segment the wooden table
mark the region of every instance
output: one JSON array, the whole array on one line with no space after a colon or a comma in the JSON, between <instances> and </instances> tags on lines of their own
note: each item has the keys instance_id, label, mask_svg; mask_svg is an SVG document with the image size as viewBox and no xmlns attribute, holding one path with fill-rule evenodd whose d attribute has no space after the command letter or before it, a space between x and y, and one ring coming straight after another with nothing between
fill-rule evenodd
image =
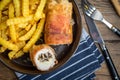
<instances>
[{"instance_id":1,"label":"wooden table","mask_svg":"<svg viewBox=\"0 0 120 80\"><path fill-rule=\"evenodd\" d=\"M97 25L101 33L103 38L105 41L107 47L109 51L115 65L120 76L120 37L119 37L116 35L111 31L107 28L106 29L106 25L100 22L96 21L96 25ZM120 16L118 16L110 1L111 0L89 0L89 2L93 4L96 8L100 10L104 16L105 19L109 21L109 22L113 24L118 28L120 29ZM102 65L102 67L96 72L96 76L95 80L111 80L111 78L107 67L105 61ZM87 30L86 22L85 22L83 14L81 8L80 9L82 15L83 25L86 29ZM76 0L79 2L80 2L80 0Z\"/></svg>"},{"instance_id":2,"label":"wooden table","mask_svg":"<svg viewBox=\"0 0 120 80\"><path fill-rule=\"evenodd\" d=\"M102 35L104 39L108 49L110 53L116 67L119 74L120 76L120 37L117 36L109 30L108 31L108 27L107 29L106 26L100 22L96 22L96 23L99 28ZM102 13L107 20L116 26L120 29L120 18L116 13L110 1L111 0L89 0L90 2L96 6L96 8L98 8ZM14 75L13 71L4 66L1 62L0 64L0 80L16 80L16 76ZM111 80L110 75L106 66L106 65L105 61L102 65L102 67L96 72L96 76L95 80ZM86 22L85 22L81 8L80 9L82 17L83 25L86 29L87 30ZM76 0L78 1L78 4L80 4L80 0Z\"/></svg>"}]
</instances>

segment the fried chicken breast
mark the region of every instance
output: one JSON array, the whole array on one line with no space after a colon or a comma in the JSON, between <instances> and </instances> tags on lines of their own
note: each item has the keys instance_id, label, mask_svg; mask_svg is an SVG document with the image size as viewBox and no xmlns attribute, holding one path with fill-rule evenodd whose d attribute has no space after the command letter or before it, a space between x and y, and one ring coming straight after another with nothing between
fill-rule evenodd
<instances>
[{"instance_id":1,"label":"fried chicken breast","mask_svg":"<svg viewBox=\"0 0 120 80\"><path fill-rule=\"evenodd\" d=\"M45 28L45 32L44 36L45 44L52 45L56 45L67 44L71 44L73 39L72 26L70 22L71 22L72 14L72 3L71 3L67 0L50 0L50 2L48 2L47 10L47 14Z\"/></svg>"},{"instance_id":2,"label":"fried chicken breast","mask_svg":"<svg viewBox=\"0 0 120 80\"><path fill-rule=\"evenodd\" d=\"M50 69L56 64L58 63L57 59L56 58L56 54L53 48L45 44L40 44L42 45L36 45L38 46L35 45L30 52L30 58L33 64L38 70L42 71L46 71Z\"/></svg>"}]
</instances>

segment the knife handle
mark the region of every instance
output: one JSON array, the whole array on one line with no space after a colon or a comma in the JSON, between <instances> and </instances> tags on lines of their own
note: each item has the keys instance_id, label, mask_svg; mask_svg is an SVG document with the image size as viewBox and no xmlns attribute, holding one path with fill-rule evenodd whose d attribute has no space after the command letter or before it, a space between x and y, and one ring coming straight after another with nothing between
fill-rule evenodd
<instances>
[{"instance_id":1,"label":"knife handle","mask_svg":"<svg viewBox=\"0 0 120 80\"><path fill-rule=\"evenodd\" d=\"M120 38L120 30L114 26L112 26L112 31L118 35Z\"/></svg>"},{"instance_id":2,"label":"knife handle","mask_svg":"<svg viewBox=\"0 0 120 80\"><path fill-rule=\"evenodd\" d=\"M120 78L116 69L114 65L111 57L106 46L107 45L102 44L104 45L100 45L101 50L105 59L110 72L111 76L113 80L120 80Z\"/></svg>"}]
</instances>

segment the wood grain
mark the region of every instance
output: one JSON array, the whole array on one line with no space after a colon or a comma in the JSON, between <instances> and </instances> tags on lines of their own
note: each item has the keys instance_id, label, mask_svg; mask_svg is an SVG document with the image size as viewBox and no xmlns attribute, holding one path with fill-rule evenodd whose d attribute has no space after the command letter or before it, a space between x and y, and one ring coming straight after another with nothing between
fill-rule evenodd
<instances>
[{"instance_id":1,"label":"wood grain","mask_svg":"<svg viewBox=\"0 0 120 80\"><path fill-rule=\"evenodd\" d=\"M17 80L17 79L13 71L9 69L4 65L0 62L0 80Z\"/></svg>"},{"instance_id":2,"label":"wood grain","mask_svg":"<svg viewBox=\"0 0 120 80\"><path fill-rule=\"evenodd\" d=\"M96 23L99 28L102 35L104 39L108 49L115 65L120 76L120 37L117 36L104 25L103 23L96 21ZM89 0L95 7L101 11L105 18L107 20L111 23L115 25L116 27L120 29L120 18L115 11L110 1L111 0ZM16 77L13 72L2 64L0 62L0 80L15 80L16 78ZM111 78L107 67L105 61L102 65L102 67L96 72L96 76L95 80L111 80ZM80 7L80 11L82 16L82 21L83 27L87 30L86 22L85 22L83 14L81 9L81 5ZM81 0L76 0L80 6L81 3Z\"/></svg>"},{"instance_id":3,"label":"wood grain","mask_svg":"<svg viewBox=\"0 0 120 80\"><path fill-rule=\"evenodd\" d=\"M96 21L96 25L97 25L100 31L103 38L104 39L108 49L115 65L120 76L120 37L119 37L116 35L106 27L106 25L100 22ZM93 4L95 7L101 11L105 19L114 25L118 28L120 29L120 18L116 13L110 1L111 0L89 0L89 2ZM110 74L107 67L105 61L102 65L102 67L96 72L96 76L95 80L112 80L110 76ZM87 28L85 20L83 16L82 9L81 11L82 17L83 25L87 31ZM80 1L81 0L76 0L80 3L77 4L81 4ZM79 8L81 9L81 7Z\"/></svg>"}]
</instances>

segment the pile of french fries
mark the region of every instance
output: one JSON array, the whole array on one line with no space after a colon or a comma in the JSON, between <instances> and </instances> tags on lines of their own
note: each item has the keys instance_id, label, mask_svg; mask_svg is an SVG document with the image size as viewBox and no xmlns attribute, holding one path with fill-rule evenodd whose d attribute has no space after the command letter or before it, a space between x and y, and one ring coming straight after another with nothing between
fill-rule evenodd
<instances>
[{"instance_id":1,"label":"pile of french fries","mask_svg":"<svg viewBox=\"0 0 120 80\"><path fill-rule=\"evenodd\" d=\"M35 45L36 42L40 37L43 30L44 25L45 21L45 8L47 0L0 0L0 53L2 53L6 50L9 49L10 51L8 54L9 59L14 59L22 56L24 53L29 52L30 48L34 45Z\"/></svg>"}]
</instances>

